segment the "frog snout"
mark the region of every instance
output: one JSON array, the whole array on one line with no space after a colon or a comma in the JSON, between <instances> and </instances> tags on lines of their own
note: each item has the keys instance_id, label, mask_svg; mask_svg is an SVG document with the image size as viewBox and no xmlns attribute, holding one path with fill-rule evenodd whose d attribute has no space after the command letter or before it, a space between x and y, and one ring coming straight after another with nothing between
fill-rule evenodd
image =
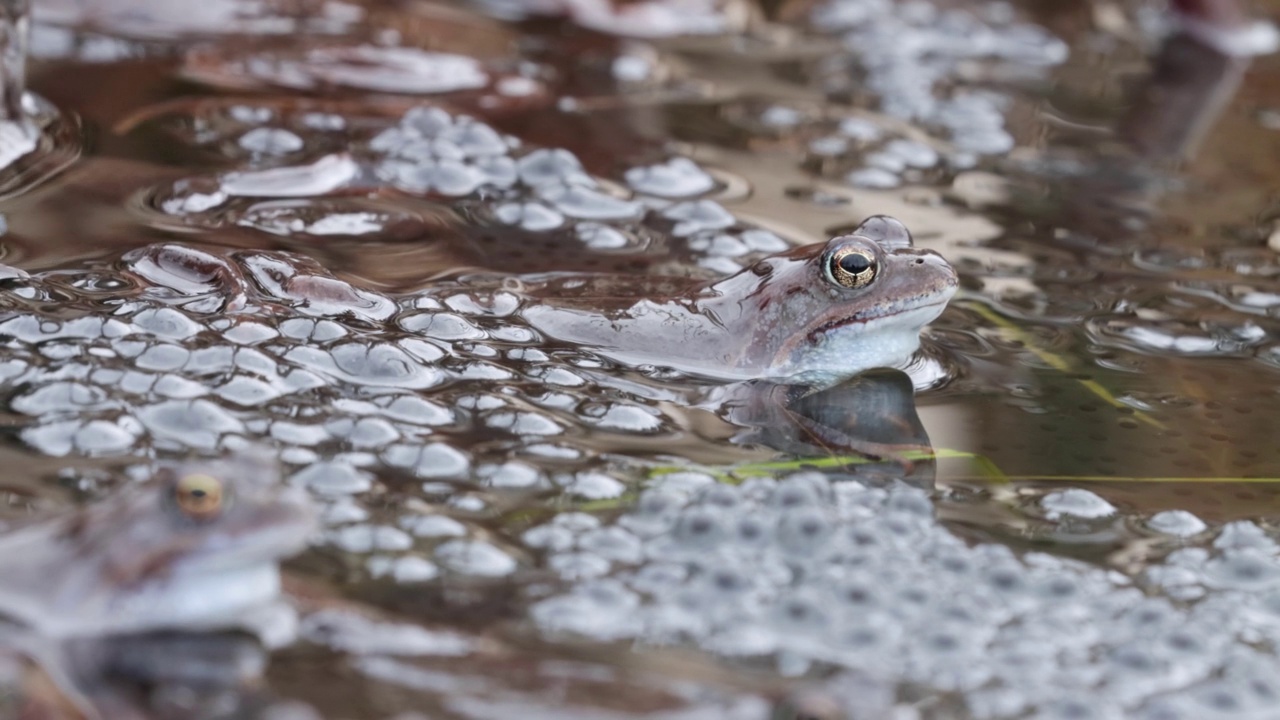
<instances>
[{"instance_id":1,"label":"frog snout","mask_svg":"<svg viewBox=\"0 0 1280 720\"><path fill-rule=\"evenodd\" d=\"M958 283L958 277L953 267L938 253L927 250L917 250L913 255L908 266L913 271L919 273L926 273L932 277L940 280L949 287L955 287Z\"/></svg>"}]
</instances>

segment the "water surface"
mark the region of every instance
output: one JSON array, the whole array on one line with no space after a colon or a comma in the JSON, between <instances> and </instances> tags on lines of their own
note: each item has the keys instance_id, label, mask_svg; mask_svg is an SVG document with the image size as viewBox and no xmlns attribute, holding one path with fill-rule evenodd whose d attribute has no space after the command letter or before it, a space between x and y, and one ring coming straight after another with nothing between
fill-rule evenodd
<instances>
[{"instance_id":1,"label":"water surface","mask_svg":"<svg viewBox=\"0 0 1280 720\"><path fill-rule=\"evenodd\" d=\"M162 2L51 3L38 9L29 87L82 125L84 155L54 180L4 202L0 261L33 274L3 280L0 375L5 401L6 519L93 501L146 459L267 442L279 448L291 482L307 486L326 507L325 534L290 570L304 611L303 641L272 655L264 694L309 705L324 718L497 717L767 717L776 710L859 718L1266 717L1276 698L1280 555L1273 528L1280 452L1274 443L1279 299L1275 191L1280 143L1276 56L1225 62L1177 85L1195 109L1226 101L1198 138L1170 112L1140 113L1158 47L1152 4L818 2L691 4L624 23L605 12L523 14L520 3L245 3L216 0L181 13ZM764 388L726 399L707 383L656 367L622 368L584 349L545 343L518 320L516 296L452 283L460 276L574 270L718 277L790 244L819 242L877 212L896 216L959 269L963 287L911 365L919 422L901 376L879 376L815 399ZM156 242L207 251L233 268L204 287L176 288ZM248 696L186 713L201 718L248 711L262 698ZM870 441L889 461L853 463Z\"/></svg>"}]
</instances>

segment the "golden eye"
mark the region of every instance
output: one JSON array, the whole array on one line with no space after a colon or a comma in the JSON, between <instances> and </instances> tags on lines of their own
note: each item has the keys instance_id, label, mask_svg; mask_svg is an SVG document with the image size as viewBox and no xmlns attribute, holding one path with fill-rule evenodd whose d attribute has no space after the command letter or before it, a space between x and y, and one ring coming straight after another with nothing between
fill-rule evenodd
<instances>
[{"instance_id":1,"label":"golden eye","mask_svg":"<svg viewBox=\"0 0 1280 720\"><path fill-rule=\"evenodd\" d=\"M207 520L216 517L224 505L223 483L215 477L203 474L193 473L182 477L175 483L173 494L175 503L184 514L195 520Z\"/></svg>"},{"instance_id":2,"label":"golden eye","mask_svg":"<svg viewBox=\"0 0 1280 720\"><path fill-rule=\"evenodd\" d=\"M864 287L874 280L877 273L877 262L875 256L867 251L857 248L845 247L834 252L829 256L827 271L828 277L837 284L847 288L856 289Z\"/></svg>"}]
</instances>

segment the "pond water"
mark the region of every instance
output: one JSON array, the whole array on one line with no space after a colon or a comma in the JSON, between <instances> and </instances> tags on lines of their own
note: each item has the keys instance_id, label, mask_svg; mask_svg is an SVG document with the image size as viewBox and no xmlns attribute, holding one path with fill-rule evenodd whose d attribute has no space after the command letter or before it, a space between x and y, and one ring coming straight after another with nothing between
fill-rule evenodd
<instances>
[{"instance_id":1,"label":"pond water","mask_svg":"<svg viewBox=\"0 0 1280 720\"><path fill-rule=\"evenodd\" d=\"M51 147L23 176L0 178L0 394L5 432L1 519L9 524L103 500L157 459L209 457L263 444L279 452L282 482L305 488L321 507L322 527L308 550L286 564L286 593L302 612L299 640L250 664L264 679L216 686L113 681L118 718L448 718L1269 718L1280 699L1280 570L1277 411L1280 370L1280 58L1221 54L1185 38L1163 42L1161 4L862 0L726 0L430 2L63 0L37 4L27 77ZM794 245L822 242L876 214L894 215L957 269L961 288L903 372L876 371L825 391L752 382L729 387L658 365L624 365L590 348L547 339L522 318L531 274L566 271L717 279ZM141 646L154 664L200 651L173 641ZM263 652L237 636L223 658Z\"/></svg>"}]
</instances>

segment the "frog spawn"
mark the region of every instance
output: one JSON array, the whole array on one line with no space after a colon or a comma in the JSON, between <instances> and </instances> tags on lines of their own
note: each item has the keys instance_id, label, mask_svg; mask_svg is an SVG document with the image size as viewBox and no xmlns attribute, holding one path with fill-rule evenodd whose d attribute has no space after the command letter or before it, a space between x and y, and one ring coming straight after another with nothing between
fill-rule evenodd
<instances>
[{"instance_id":1,"label":"frog spawn","mask_svg":"<svg viewBox=\"0 0 1280 720\"><path fill-rule=\"evenodd\" d=\"M1071 698L1047 695L1048 678L1064 672L1081 686L1107 673L1084 661L1029 656L1043 674L1028 678L1026 641L1029 624L1055 639L1075 633L1081 606L1068 604L1061 618L1020 593L1023 585L1057 586L1063 574L1101 598L1102 619L1122 623L1119 607L1136 597L1100 572L1034 555L1029 569L999 550L967 550L931 521L923 494L845 508L840 493L809 478L767 500L730 488L712 489L686 513L681 498L709 481L696 475L677 476L613 526L583 515L562 514L544 538L531 530L520 545L482 529L495 493L454 484L474 474L492 489L557 488L586 499L617 498L628 478L593 467L565 436L598 418L602 427L633 433L663 431L644 419L660 389L619 395L621 386L606 388L591 357L580 354L549 355L508 320L519 304L505 294L423 294L398 302L328 277L307 261L284 253L193 254L177 245L132 254L119 270L9 277L11 311L0 330L11 353L3 369L16 394L11 409L34 417L22 437L47 453L125 454L160 449L236 447L242 434L271 434L297 469L290 480L327 500L328 543L364 558L366 573L404 583L434 582L443 575L503 578L532 563L524 550L546 554L546 567L581 588L564 597L628 609L625 622L593 606L537 598L533 616L553 631L571 630L599 637L651 637L666 642L694 642L724 655L776 657L786 672L799 673L814 663L861 669L865 647L886 642L895 676L964 695L975 715L1003 718L1033 704L1047 712L1071 712ZM854 518L865 532L845 534L849 562L891 572L895 606L914 613L876 626L891 638L826 636L837 621L826 611L830 574L830 557L819 555L796 576L794 561L832 543ZM1275 572L1274 551L1237 540L1205 555L1176 554L1139 581L1159 592L1186 599L1257 589ZM1173 659L1181 685L1150 683L1135 696L1114 697L1116 706L1157 713L1170 693L1186 693L1196 703L1256 700L1232 695L1243 683L1210 681L1214 667L1248 674L1267 671L1266 656L1234 645L1207 645L1208 667ZM999 562L992 589L949 598L956 608L917 590L951 565L942 559L905 554L936 545L977 565ZM406 471L422 483L410 493L440 501L444 514L390 514L361 505L386 465ZM105 289L82 297L112 316L54 320L24 307L68 286ZM506 432L516 444L492 455L474 452L454 431L479 424ZM1044 503L1050 512L1100 515L1098 502L1075 495ZM715 224L715 211L691 202L681 220ZM758 559L754 552L767 559L763 577L745 579L731 570ZM848 549L895 542L875 564ZM957 658L973 675L950 677L943 666ZM1194 628L1219 627L1193 613L1177 620ZM993 650L1018 672L979 661ZM1218 605L1266 609L1252 596ZM710 588L748 601L707 601ZM940 629L919 619L945 613L949 623ZM652 597L677 598L659 609L648 619ZM1146 656L1124 649L1123 663L1142 665ZM252 312L221 317L224 302ZM1115 629L1098 620L1091 638ZM825 509L829 492L838 500L835 516ZM739 613L726 621L718 614L726 606ZM545 468L550 458L574 470ZM427 398L399 387L417 384ZM894 514L899 505L915 505L907 515ZM1063 650L1046 640L1039 652ZM744 636L741 623L763 629ZM884 525L862 522L884 513ZM636 580L618 577L636 567Z\"/></svg>"},{"instance_id":2,"label":"frog spawn","mask_svg":"<svg viewBox=\"0 0 1280 720\"><path fill-rule=\"evenodd\" d=\"M782 673L796 675L842 669L930 688L958 699L971 717L1120 717L1267 717L1276 694L1276 594L1280 589L1280 552L1271 534L1245 521L1215 529L1211 545L1185 547L1135 578L1034 552L1018 557L1002 545L968 545L937 523L925 492L904 486L875 488L810 472L725 486L695 472L661 476L613 523L567 513L523 533L524 544L542 551L545 564L571 584L571 589L536 601L530 614L545 631L607 640L634 639L650 644L691 643L733 659L771 658ZM1061 513L1070 506L1096 516L1097 505L1078 495L1048 501ZM1175 548L1186 536L1180 531L1168 541ZM947 703L933 709L948 718ZM1151 524L1172 527L1167 517Z\"/></svg>"},{"instance_id":3,"label":"frog spawn","mask_svg":"<svg viewBox=\"0 0 1280 720\"><path fill-rule=\"evenodd\" d=\"M0 320L0 337L8 356L0 369L25 444L47 455L119 456L153 452L222 451L243 446L246 436L270 437L292 469L289 480L326 502L327 542L350 553L367 555L369 574L422 583L446 572L487 578L515 572L518 554L465 521L489 515L489 492L557 491L588 499L615 498L626 489L620 481L592 469L595 461L562 440L570 430L649 434L667 433L667 418L643 395L620 396L591 373L601 364L575 352L559 351L555 357L532 346L537 336L511 318L520 301L506 292L421 294L396 301L335 279L312 262L286 253L246 252L215 254L171 243L131 251L117 267L83 272L75 283L113 289L85 297L102 314L61 320L13 307ZM369 511L361 500L388 469L422 485L414 493L446 500L460 519ZM20 297L40 305L69 274L17 275L6 283L16 306ZM478 427L507 440L476 455L465 437ZM455 484L472 478L483 486L468 494ZM556 472L542 470L540 458L558 457Z\"/></svg>"},{"instance_id":4,"label":"frog spawn","mask_svg":"<svg viewBox=\"0 0 1280 720\"><path fill-rule=\"evenodd\" d=\"M592 177L573 153L560 148L530 148L474 118L428 106L412 107L398 117L366 118L359 125L322 123L324 104L308 108L234 105L201 109L193 116L166 119L166 127L188 142L249 163L249 168L214 177L190 178L146 192L142 200L157 225L179 224L209 228L236 225L300 239L336 236L375 240L459 232L445 216L425 216L388 199L359 200L346 195L388 189L413 197L465 199L469 214L479 221L530 233L562 232L566 240L603 253L631 253L652 248L652 237L670 233L680 241L679 253L690 253L701 266L718 273L732 273L761 256L790 246L774 233L742 224L724 207L707 198L721 188L721 182L687 158L678 157L625 172L623 179L631 189ZM283 154L261 153L244 157L245 139L265 136L299 138L305 145ZM502 256L490 254L486 261L500 261Z\"/></svg>"},{"instance_id":5,"label":"frog spawn","mask_svg":"<svg viewBox=\"0 0 1280 720\"><path fill-rule=\"evenodd\" d=\"M818 5L811 19L816 29L838 34L866 74L865 85L879 96L880 105L887 114L946 130L957 150L978 154L1006 154L1013 146L1013 139L1004 128L1003 109L1009 99L995 92L958 88L965 61L980 59L1003 63L1033 77L1066 60L1067 46L1040 27L1015 21L1013 7L1003 3L991 3L981 12L958 8L945 8L931 2L895 3L882 0L832 0ZM829 81L837 91L844 78L834 67ZM832 63L850 62L846 57Z\"/></svg>"}]
</instances>

